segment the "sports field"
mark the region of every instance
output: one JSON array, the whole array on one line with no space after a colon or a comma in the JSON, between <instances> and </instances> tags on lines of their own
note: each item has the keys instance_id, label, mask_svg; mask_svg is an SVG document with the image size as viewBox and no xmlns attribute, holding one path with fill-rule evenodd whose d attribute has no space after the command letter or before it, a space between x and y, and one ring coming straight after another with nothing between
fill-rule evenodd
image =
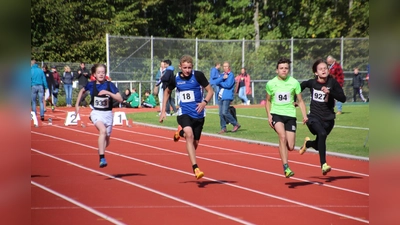
<instances>
[{"instance_id":1,"label":"sports field","mask_svg":"<svg viewBox=\"0 0 400 225\"><path fill-rule=\"evenodd\" d=\"M343 105L343 114L337 116L335 126L327 140L327 151L348 154L358 156L369 157L369 145L368 141L369 129L369 104L363 103L348 103ZM229 132L223 135L234 138L238 138L270 143L277 144L278 140L276 133L269 127L264 106L258 105L252 105L248 106L236 105L237 116L238 120L242 127L238 132L234 133ZM134 122L146 123L174 128L177 127L176 116L168 117L161 125L158 121L157 113L153 112L141 112L132 108L132 115L128 111L127 118L132 118ZM214 135L218 135L217 133L220 129L219 123L218 106L207 106L206 120L203 131L205 133ZM313 140L313 136L309 131L306 125L303 125L299 122L297 130L296 146L301 146L305 137L308 136ZM297 109L297 115L298 121L302 120L300 109ZM232 125L227 125L228 130L232 129Z\"/></svg>"}]
</instances>

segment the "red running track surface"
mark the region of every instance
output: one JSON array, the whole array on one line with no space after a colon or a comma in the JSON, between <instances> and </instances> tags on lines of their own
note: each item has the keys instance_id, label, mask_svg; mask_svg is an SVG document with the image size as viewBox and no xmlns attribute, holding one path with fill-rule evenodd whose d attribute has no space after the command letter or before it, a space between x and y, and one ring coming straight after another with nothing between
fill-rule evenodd
<instances>
[{"instance_id":1,"label":"red running track surface","mask_svg":"<svg viewBox=\"0 0 400 225\"><path fill-rule=\"evenodd\" d=\"M290 166L296 174L291 178L284 178L278 148L224 139L217 135L203 135L197 150L197 163L206 176L199 180L195 180L185 148L185 141L173 142L172 137L174 132L170 130L135 124L131 127L114 126L110 145L107 149L106 156L109 165L105 168L98 168L97 138L98 133L94 126L63 126L66 113L60 110L47 114L53 118L53 126L42 122L39 127L31 129L31 156L32 224L220 224L265 224L328 225L335 224L348 225L369 223L369 162L365 161L328 156L328 160L333 169L326 177L322 175L318 163L318 154L307 153L301 156L295 151L289 153ZM80 112L89 114L87 109Z\"/></svg>"}]
</instances>

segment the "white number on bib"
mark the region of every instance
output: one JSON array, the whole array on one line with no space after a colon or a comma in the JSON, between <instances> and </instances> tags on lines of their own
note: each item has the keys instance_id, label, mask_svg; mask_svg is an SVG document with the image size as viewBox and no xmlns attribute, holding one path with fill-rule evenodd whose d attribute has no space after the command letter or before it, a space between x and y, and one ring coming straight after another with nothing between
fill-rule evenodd
<instances>
[{"instance_id":1,"label":"white number on bib","mask_svg":"<svg viewBox=\"0 0 400 225\"><path fill-rule=\"evenodd\" d=\"M313 94L312 98L314 101L321 102L325 102L326 95L323 91L319 90L313 89Z\"/></svg>"},{"instance_id":2,"label":"white number on bib","mask_svg":"<svg viewBox=\"0 0 400 225\"><path fill-rule=\"evenodd\" d=\"M286 103L290 102L290 93L288 92L277 92L275 95L275 101L279 103Z\"/></svg>"},{"instance_id":3,"label":"white number on bib","mask_svg":"<svg viewBox=\"0 0 400 225\"><path fill-rule=\"evenodd\" d=\"M108 108L109 106L109 98L107 97L101 97L95 96L94 99L94 107L97 108Z\"/></svg>"},{"instance_id":4,"label":"white number on bib","mask_svg":"<svg viewBox=\"0 0 400 225\"><path fill-rule=\"evenodd\" d=\"M182 91L180 92L179 93L179 97L181 102L191 102L195 101L195 99L194 92L192 91Z\"/></svg>"}]
</instances>

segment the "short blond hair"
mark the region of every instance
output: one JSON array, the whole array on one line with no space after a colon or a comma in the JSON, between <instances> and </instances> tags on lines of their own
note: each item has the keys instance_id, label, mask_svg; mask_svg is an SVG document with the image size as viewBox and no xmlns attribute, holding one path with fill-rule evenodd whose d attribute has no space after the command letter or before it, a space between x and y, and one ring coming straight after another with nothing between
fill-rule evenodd
<instances>
[{"instance_id":1,"label":"short blond hair","mask_svg":"<svg viewBox=\"0 0 400 225\"><path fill-rule=\"evenodd\" d=\"M65 66L64 67L64 71L67 72L71 72L71 70L69 66L67 65Z\"/></svg>"},{"instance_id":2,"label":"short blond hair","mask_svg":"<svg viewBox=\"0 0 400 225\"><path fill-rule=\"evenodd\" d=\"M183 55L180 59L180 64L182 65L184 62L189 63L193 65L193 58L189 55Z\"/></svg>"}]
</instances>

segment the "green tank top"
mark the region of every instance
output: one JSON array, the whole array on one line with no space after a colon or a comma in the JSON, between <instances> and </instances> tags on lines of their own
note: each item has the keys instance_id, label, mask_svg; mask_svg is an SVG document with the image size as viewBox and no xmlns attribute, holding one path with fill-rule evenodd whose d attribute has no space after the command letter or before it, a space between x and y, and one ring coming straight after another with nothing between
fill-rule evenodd
<instances>
[{"instance_id":1,"label":"green tank top","mask_svg":"<svg viewBox=\"0 0 400 225\"><path fill-rule=\"evenodd\" d=\"M278 76L266 83L266 89L267 93L271 96L271 109L270 113L280 115L292 117L296 118L296 110L294 104L293 105L294 100L294 96L301 93L301 89L300 84L296 79L290 76L287 77L286 80L279 80Z\"/></svg>"}]
</instances>

